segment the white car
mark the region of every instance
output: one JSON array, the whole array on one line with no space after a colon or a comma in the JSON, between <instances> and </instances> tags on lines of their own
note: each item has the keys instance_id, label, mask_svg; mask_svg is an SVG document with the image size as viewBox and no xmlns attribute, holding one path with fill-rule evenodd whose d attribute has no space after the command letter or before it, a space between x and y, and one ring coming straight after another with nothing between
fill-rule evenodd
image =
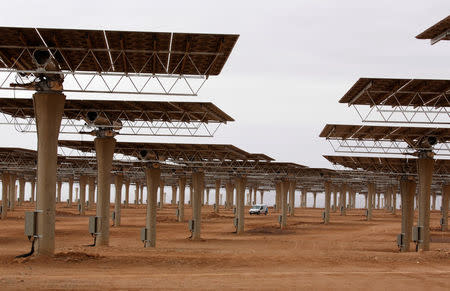
<instances>
[{"instance_id":1,"label":"white car","mask_svg":"<svg viewBox=\"0 0 450 291\"><path fill-rule=\"evenodd\" d=\"M249 213L251 215L255 214L258 215L262 214L267 215L268 213L268 206L264 204L258 204L254 205L250 208Z\"/></svg>"}]
</instances>

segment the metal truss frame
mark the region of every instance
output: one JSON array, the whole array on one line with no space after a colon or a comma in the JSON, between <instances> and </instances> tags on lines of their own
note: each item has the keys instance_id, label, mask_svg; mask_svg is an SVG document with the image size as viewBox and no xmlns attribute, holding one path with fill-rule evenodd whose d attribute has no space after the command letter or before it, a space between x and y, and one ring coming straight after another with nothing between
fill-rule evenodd
<instances>
[{"instance_id":1,"label":"metal truss frame","mask_svg":"<svg viewBox=\"0 0 450 291\"><path fill-rule=\"evenodd\" d=\"M127 113L122 110L91 110L108 123L100 127L107 129L115 129L120 123L120 135L131 136L168 136L191 137L213 137L223 123L212 121L207 122L199 121L166 121L169 113L160 112L138 111L143 120L137 118L133 121L129 120ZM87 123L84 119L86 115L86 110L80 110L76 114L76 118L68 118L64 115L61 123L60 130L60 134L70 134L89 133L96 129L97 125ZM17 131L25 133L29 132L36 133L36 122L35 118L31 117L22 118L22 116L26 116L21 108L17 108L16 113L11 115L1 112L0 115L0 125L13 125ZM113 119L109 118L108 112L113 112L118 113L117 118ZM150 113L157 113L159 117L149 118ZM206 117L207 113L203 112L194 114L201 114L201 116ZM184 113L187 117L190 113Z\"/></svg>"},{"instance_id":2,"label":"metal truss frame","mask_svg":"<svg viewBox=\"0 0 450 291\"><path fill-rule=\"evenodd\" d=\"M208 73L218 57L224 52L196 52L174 51L140 50L101 48L92 48L88 49L40 46L10 46L0 45L0 49L20 49L19 55L14 57L14 62L8 66L7 62L0 57L0 61L7 68L0 68L0 90L29 90L25 88L10 88L9 83L27 83L33 80L38 74L42 74L41 70L27 69L22 65L22 58L32 57L34 50L48 50L53 57L57 54L62 55L65 65L71 69L60 71L44 71L47 75L64 75L64 92L94 93L138 94L149 95L188 96L196 96L208 78ZM160 59L163 54L182 55L174 69L170 71L166 64ZM195 55L211 56L212 60L205 71L200 71L194 60ZM147 58L141 67L135 67L128 57L128 53L135 53L146 54ZM83 52L83 56L78 64L71 64L65 56L68 51ZM165 74L144 73L145 67L156 61L164 70ZM197 75L188 75L175 73L188 61L196 70ZM98 71L80 71L79 68L92 57L95 61ZM95 53L107 53L110 57L109 68L103 68ZM115 64L125 60L129 66L127 72L115 72ZM112 53L117 57L111 58ZM19 71L16 67L22 67Z\"/></svg>"},{"instance_id":3,"label":"metal truss frame","mask_svg":"<svg viewBox=\"0 0 450 291\"><path fill-rule=\"evenodd\" d=\"M411 98L410 104L404 105L400 103L398 93L404 87L392 92L382 92L390 94L381 105L376 103L372 97L369 88L367 88L360 92L366 93L369 98L371 103L368 107L367 105L348 104L353 107L363 122L392 123L425 124L450 125L450 96L446 93L442 93L426 103L421 95L426 94L437 94L433 92L406 92L402 91L402 93L415 93L414 98ZM422 101L425 106L413 106L412 101L417 99ZM385 104L387 100L395 100L395 106ZM443 100L445 105L435 106L440 102L441 104Z\"/></svg>"},{"instance_id":4,"label":"metal truss frame","mask_svg":"<svg viewBox=\"0 0 450 291\"><path fill-rule=\"evenodd\" d=\"M344 153L352 153L375 154L390 154L413 155L422 149L421 148L412 147L403 141L399 141L366 139L362 140L356 139L328 138L327 139L335 152ZM450 143L439 143L433 147L433 152L438 156L450 156ZM430 150L428 149L423 149L424 150Z\"/></svg>"},{"instance_id":5,"label":"metal truss frame","mask_svg":"<svg viewBox=\"0 0 450 291\"><path fill-rule=\"evenodd\" d=\"M26 158L21 157L16 154L10 153L4 153L0 154L0 170L3 171L22 171L25 169L32 171L32 170L36 170L37 164L35 160L34 159Z\"/></svg>"}]
</instances>

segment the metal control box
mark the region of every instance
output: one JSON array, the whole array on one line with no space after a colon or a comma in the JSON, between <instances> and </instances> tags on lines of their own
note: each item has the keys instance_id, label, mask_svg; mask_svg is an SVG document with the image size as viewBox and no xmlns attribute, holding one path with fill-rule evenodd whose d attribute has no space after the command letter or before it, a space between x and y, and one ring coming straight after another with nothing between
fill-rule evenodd
<instances>
[{"instance_id":1,"label":"metal control box","mask_svg":"<svg viewBox=\"0 0 450 291\"><path fill-rule=\"evenodd\" d=\"M326 211L322 212L322 218L325 222L326 216L326 212L324 212Z\"/></svg>"},{"instance_id":2,"label":"metal control box","mask_svg":"<svg viewBox=\"0 0 450 291\"><path fill-rule=\"evenodd\" d=\"M29 237L32 237L37 236L37 216L38 212L34 211L29 211L31 212L25 212L25 235Z\"/></svg>"},{"instance_id":3,"label":"metal control box","mask_svg":"<svg viewBox=\"0 0 450 291\"><path fill-rule=\"evenodd\" d=\"M189 230L189 231L193 232L195 227L195 220L189 220L188 224Z\"/></svg>"},{"instance_id":4,"label":"metal control box","mask_svg":"<svg viewBox=\"0 0 450 291\"><path fill-rule=\"evenodd\" d=\"M147 240L147 235L148 229L144 227L145 228L141 228L140 237L142 242L148 241Z\"/></svg>"},{"instance_id":5,"label":"metal control box","mask_svg":"<svg viewBox=\"0 0 450 291\"><path fill-rule=\"evenodd\" d=\"M401 233L397 235L397 243L398 247L403 247L404 245L404 235L405 237L404 233Z\"/></svg>"},{"instance_id":6,"label":"metal control box","mask_svg":"<svg viewBox=\"0 0 450 291\"><path fill-rule=\"evenodd\" d=\"M412 230L412 240L415 242L419 242L419 243L423 242L423 227L421 226L414 226Z\"/></svg>"},{"instance_id":7,"label":"metal control box","mask_svg":"<svg viewBox=\"0 0 450 291\"><path fill-rule=\"evenodd\" d=\"M98 225L99 217L97 216L92 216L90 217L89 218L89 233L92 234L97 234L99 229Z\"/></svg>"},{"instance_id":8,"label":"metal control box","mask_svg":"<svg viewBox=\"0 0 450 291\"><path fill-rule=\"evenodd\" d=\"M114 210L111 214L111 218L114 222L116 215L115 211Z\"/></svg>"}]
</instances>

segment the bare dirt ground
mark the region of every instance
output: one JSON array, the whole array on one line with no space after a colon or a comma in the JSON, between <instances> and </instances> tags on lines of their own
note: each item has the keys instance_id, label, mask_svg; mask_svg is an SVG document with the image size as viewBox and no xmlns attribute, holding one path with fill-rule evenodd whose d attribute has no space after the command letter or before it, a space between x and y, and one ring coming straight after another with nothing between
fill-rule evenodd
<instances>
[{"instance_id":1,"label":"bare dirt ground","mask_svg":"<svg viewBox=\"0 0 450 291\"><path fill-rule=\"evenodd\" d=\"M168 206L158 213L157 247L144 249L140 239L140 229L145 223L145 206L132 205L122 210L122 226L111 228L110 247L98 248L85 246L93 242L87 230L89 216L94 214L94 210L81 217L77 213L76 206L70 209L61 204L57 207L56 236L56 254L54 258L36 258L15 259L14 256L30 251L30 245L23 233L24 226L24 210L33 208L28 204L8 213L8 219L0 222L0 290L21 289L63 289L104 290L127 289L266 289L303 289L410 290L450 290L450 232L444 233L438 231L440 213L434 210L431 217L432 235L432 250L428 252L399 253L396 246L396 234L400 232L400 213L394 216L382 210L374 210L374 220L370 222L364 221L363 210L349 210L345 217L333 212L330 225L321 224L321 209L296 209L296 216L288 218L288 229L282 231L278 229L276 212L266 216L246 216L246 233L238 237L234 232L232 211L221 210L219 215L212 213L212 206L203 207L202 241L190 241L187 223L175 222L175 206ZM186 219L191 216L189 206L186 211Z\"/></svg>"}]
</instances>

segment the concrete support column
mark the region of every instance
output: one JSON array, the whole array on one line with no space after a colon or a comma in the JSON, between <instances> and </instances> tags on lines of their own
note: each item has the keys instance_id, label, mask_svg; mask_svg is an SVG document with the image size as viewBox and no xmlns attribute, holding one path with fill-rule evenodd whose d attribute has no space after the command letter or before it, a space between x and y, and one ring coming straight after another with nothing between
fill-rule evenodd
<instances>
[{"instance_id":1,"label":"concrete support column","mask_svg":"<svg viewBox=\"0 0 450 291\"><path fill-rule=\"evenodd\" d=\"M74 180L71 176L69 179L69 190L68 197L69 195L68 200L69 200L68 205L70 207L72 207L73 197L73 184Z\"/></svg>"},{"instance_id":2,"label":"concrete support column","mask_svg":"<svg viewBox=\"0 0 450 291\"><path fill-rule=\"evenodd\" d=\"M123 178L123 174L119 174L115 176L115 196L114 211L115 215L114 222L114 226L120 226L121 222L121 210L122 196Z\"/></svg>"},{"instance_id":3,"label":"concrete support column","mask_svg":"<svg viewBox=\"0 0 450 291\"><path fill-rule=\"evenodd\" d=\"M294 216L295 214L295 194L296 182L294 181L290 181L289 183L288 181L289 193L289 207L290 205L289 214L290 216ZM255 194L256 196L256 192L255 190Z\"/></svg>"},{"instance_id":4,"label":"concrete support column","mask_svg":"<svg viewBox=\"0 0 450 291\"><path fill-rule=\"evenodd\" d=\"M208 188L206 188L206 198L205 202L206 200L205 204L208 205L209 205L209 193L210 189Z\"/></svg>"},{"instance_id":5,"label":"concrete support column","mask_svg":"<svg viewBox=\"0 0 450 291\"><path fill-rule=\"evenodd\" d=\"M192 218L194 221L194 228L192 232L192 240L201 240L201 199L203 195L204 191L204 172L194 172L192 175L193 184L194 188L194 192L193 199L191 199L192 203Z\"/></svg>"},{"instance_id":6,"label":"concrete support column","mask_svg":"<svg viewBox=\"0 0 450 291\"><path fill-rule=\"evenodd\" d=\"M130 194L129 196L130 190L130 181L128 180L126 181L125 182L125 207L128 207L129 205L129 198Z\"/></svg>"},{"instance_id":7,"label":"concrete support column","mask_svg":"<svg viewBox=\"0 0 450 291\"><path fill-rule=\"evenodd\" d=\"M390 211L390 205L391 201L390 203L391 191L391 187L388 186L386 190L385 189L384 198L384 207L385 211Z\"/></svg>"},{"instance_id":8,"label":"concrete support column","mask_svg":"<svg viewBox=\"0 0 450 291\"><path fill-rule=\"evenodd\" d=\"M431 187L434 165L434 161L432 157L423 155L424 156L420 155L418 161L419 192L419 213L418 226L423 226L423 242L419 244L419 248L425 251L430 251L430 197Z\"/></svg>"},{"instance_id":9,"label":"concrete support column","mask_svg":"<svg viewBox=\"0 0 450 291\"><path fill-rule=\"evenodd\" d=\"M57 182L57 198L56 202L59 203L61 202L61 198L62 186L62 182L63 181L59 180Z\"/></svg>"},{"instance_id":10,"label":"concrete support column","mask_svg":"<svg viewBox=\"0 0 450 291\"><path fill-rule=\"evenodd\" d=\"M2 209L1 218L2 220L6 219L7 215L8 207L8 193L9 177L9 173L4 173L6 172L2 173Z\"/></svg>"},{"instance_id":11,"label":"concrete support column","mask_svg":"<svg viewBox=\"0 0 450 291\"><path fill-rule=\"evenodd\" d=\"M281 184L281 223L280 225L281 229L285 229L287 226L287 221L288 205L287 201L288 199L287 194L288 196L289 185L289 181L282 181Z\"/></svg>"},{"instance_id":12,"label":"concrete support column","mask_svg":"<svg viewBox=\"0 0 450 291\"><path fill-rule=\"evenodd\" d=\"M160 195L160 209L162 209L164 204L164 185L165 187L164 180L162 179L160 179L159 191Z\"/></svg>"},{"instance_id":13,"label":"concrete support column","mask_svg":"<svg viewBox=\"0 0 450 291\"><path fill-rule=\"evenodd\" d=\"M364 208L368 209L368 193L365 193L364 196L365 201L364 206L365 204Z\"/></svg>"},{"instance_id":14,"label":"concrete support column","mask_svg":"<svg viewBox=\"0 0 450 291\"><path fill-rule=\"evenodd\" d=\"M140 186L139 182L136 182L135 185L136 189L135 187L135 204L138 205L140 200L139 199L139 194Z\"/></svg>"},{"instance_id":15,"label":"concrete support column","mask_svg":"<svg viewBox=\"0 0 450 291\"><path fill-rule=\"evenodd\" d=\"M147 187L147 200L146 223L147 232L146 241L143 247L156 247L156 225L157 203L157 199L158 187L160 187L160 180L161 172L160 168L146 168L145 173L146 173Z\"/></svg>"},{"instance_id":16,"label":"concrete support column","mask_svg":"<svg viewBox=\"0 0 450 291\"><path fill-rule=\"evenodd\" d=\"M99 226L98 224L99 233L96 240L96 246L105 246L109 245L109 218L111 179L112 162L116 140L112 137L97 137L94 141L96 153L98 169L97 180L97 197L96 214L99 219Z\"/></svg>"},{"instance_id":17,"label":"concrete support column","mask_svg":"<svg viewBox=\"0 0 450 291\"><path fill-rule=\"evenodd\" d=\"M33 180L31 182L31 202L35 202L35 191L36 185L35 178L33 178Z\"/></svg>"},{"instance_id":18,"label":"concrete support column","mask_svg":"<svg viewBox=\"0 0 450 291\"><path fill-rule=\"evenodd\" d=\"M433 191L432 194L431 209L434 210L436 209L436 191Z\"/></svg>"},{"instance_id":19,"label":"concrete support column","mask_svg":"<svg viewBox=\"0 0 450 291\"><path fill-rule=\"evenodd\" d=\"M232 205L232 201L231 203L232 198L231 198L233 190L232 192L232 189L231 182L227 182L225 185L226 196L225 209L231 209Z\"/></svg>"},{"instance_id":20,"label":"concrete support column","mask_svg":"<svg viewBox=\"0 0 450 291\"><path fill-rule=\"evenodd\" d=\"M337 194L338 190L336 186L334 186L333 189L333 212L337 212L336 211L338 207L337 202Z\"/></svg>"},{"instance_id":21,"label":"concrete support column","mask_svg":"<svg viewBox=\"0 0 450 291\"><path fill-rule=\"evenodd\" d=\"M355 207L355 195L356 195L354 190L350 188L348 188L349 198L349 207L350 209L354 209Z\"/></svg>"},{"instance_id":22,"label":"concrete support column","mask_svg":"<svg viewBox=\"0 0 450 291\"><path fill-rule=\"evenodd\" d=\"M442 210L442 216L443 222L441 226L441 230L444 231L444 232L448 230L448 212L449 206L450 188L450 184L447 184L442 187L442 191L441 195L442 199L442 206L441 204Z\"/></svg>"},{"instance_id":23,"label":"concrete support column","mask_svg":"<svg viewBox=\"0 0 450 291\"><path fill-rule=\"evenodd\" d=\"M93 209L95 202L95 177L91 176L92 177L88 177L88 198L88 210L89 210Z\"/></svg>"},{"instance_id":24,"label":"concrete support column","mask_svg":"<svg viewBox=\"0 0 450 291\"><path fill-rule=\"evenodd\" d=\"M308 189L305 189L305 188L301 191L303 192L303 196L302 194L303 199L302 203L304 208L307 208L307 197Z\"/></svg>"},{"instance_id":25,"label":"concrete support column","mask_svg":"<svg viewBox=\"0 0 450 291\"><path fill-rule=\"evenodd\" d=\"M237 230L236 232L238 235L244 233L244 221L245 209L244 200L245 192L246 178L242 177L238 177L240 178L236 178L236 193L237 215L238 221Z\"/></svg>"},{"instance_id":26,"label":"concrete support column","mask_svg":"<svg viewBox=\"0 0 450 291\"><path fill-rule=\"evenodd\" d=\"M264 191L262 190L260 190L260 203L263 204L264 204Z\"/></svg>"},{"instance_id":27,"label":"concrete support column","mask_svg":"<svg viewBox=\"0 0 450 291\"><path fill-rule=\"evenodd\" d=\"M20 178L19 181L19 196L18 205L20 206L24 200L25 194L25 180L24 178Z\"/></svg>"},{"instance_id":28,"label":"concrete support column","mask_svg":"<svg viewBox=\"0 0 450 291\"><path fill-rule=\"evenodd\" d=\"M416 190L416 184L414 180L409 180L404 176L400 181L401 204L402 220L401 230L404 235L404 239L405 245L401 249L401 251L410 251L410 243L412 239L412 230L414 218L414 197Z\"/></svg>"},{"instance_id":29,"label":"concrete support column","mask_svg":"<svg viewBox=\"0 0 450 291\"><path fill-rule=\"evenodd\" d=\"M341 215L345 216L346 214L347 200L346 202L347 190L347 186L346 184L342 184L341 186L340 195L340 209Z\"/></svg>"},{"instance_id":30,"label":"concrete support column","mask_svg":"<svg viewBox=\"0 0 450 291\"><path fill-rule=\"evenodd\" d=\"M396 215L397 196L397 187L393 186L392 189L392 214Z\"/></svg>"},{"instance_id":31,"label":"concrete support column","mask_svg":"<svg viewBox=\"0 0 450 291\"><path fill-rule=\"evenodd\" d=\"M177 185L173 185L171 186L172 190L171 205L176 205L177 201Z\"/></svg>"},{"instance_id":32,"label":"concrete support column","mask_svg":"<svg viewBox=\"0 0 450 291\"><path fill-rule=\"evenodd\" d=\"M184 215L185 197L186 179L186 177L180 177L179 180L179 197L178 210L179 208L178 220L179 222L183 222L184 220Z\"/></svg>"},{"instance_id":33,"label":"concrete support column","mask_svg":"<svg viewBox=\"0 0 450 291\"><path fill-rule=\"evenodd\" d=\"M257 204L257 197L256 199L257 193L257 187L256 185L253 189L253 195L254 193L253 198L253 203L252 203L253 205Z\"/></svg>"},{"instance_id":34,"label":"concrete support column","mask_svg":"<svg viewBox=\"0 0 450 291\"><path fill-rule=\"evenodd\" d=\"M317 192L313 192L313 208L315 209L316 208L316 204Z\"/></svg>"},{"instance_id":35,"label":"concrete support column","mask_svg":"<svg viewBox=\"0 0 450 291\"><path fill-rule=\"evenodd\" d=\"M194 193L194 188L193 183L191 178L191 183L189 185L189 205L193 206L192 205L192 204Z\"/></svg>"},{"instance_id":36,"label":"concrete support column","mask_svg":"<svg viewBox=\"0 0 450 291\"><path fill-rule=\"evenodd\" d=\"M281 193L280 195L281 189L281 182L276 182L275 185L276 195L275 200L276 208L275 206L275 211L279 212L279 211L281 208Z\"/></svg>"},{"instance_id":37,"label":"concrete support column","mask_svg":"<svg viewBox=\"0 0 450 291\"><path fill-rule=\"evenodd\" d=\"M10 178L9 185L9 203L10 201L9 209L13 212L15 208L15 204L17 200L16 183L16 175L14 174L10 174L9 177ZM53 200L54 202L54 199Z\"/></svg>"},{"instance_id":38,"label":"concrete support column","mask_svg":"<svg viewBox=\"0 0 450 291\"><path fill-rule=\"evenodd\" d=\"M85 210L86 192L86 186L88 179L88 177L86 176L80 176L79 182L80 194L79 203L80 211L80 215L85 215Z\"/></svg>"},{"instance_id":39,"label":"concrete support column","mask_svg":"<svg viewBox=\"0 0 450 291\"><path fill-rule=\"evenodd\" d=\"M140 184L140 188L139 203L142 204L143 204L144 200L144 184L142 184L144 183Z\"/></svg>"},{"instance_id":40,"label":"concrete support column","mask_svg":"<svg viewBox=\"0 0 450 291\"><path fill-rule=\"evenodd\" d=\"M219 206L220 192L221 180L219 179L215 181L215 204L216 206L214 210L215 213L219 213Z\"/></svg>"},{"instance_id":41,"label":"concrete support column","mask_svg":"<svg viewBox=\"0 0 450 291\"><path fill-rule=\"evenodd\" d=\"M37 218L37 233L38 235L36 253L38 255L46 255L50 256L54 254L55 243L54 239L55 233L55 209L56 205L55 201L56 191L57 155L58 136L65 103L65 95L60 92L54 91L41 91L33 94L34 112L35 112L38 143L37 176L37 197L36 210L39 211Z\"/></svg>"},{"instance_id":42,"label":"concrete support column","mask_svg":"<svg viewBox=\"0 0 450 291\"><path fill-rule=\"evenodd\" d=\"M368 206L367 211L367 219L368 221L372 220L372 213L373 203L372 201L375 194L375 184L373 183L368 183L368 189L367 202Z\"/></svg>"},{"instance_id":43,"label":"concrete support column","mask_svg":"<svg viewBox=\"0 0 450 291\"><path fill-rule=\"evenodd\" d=\"M331 195L331 183L328 181L327 180L324 184L325 192L325 211L324 224L328 224L330 219L330 213Z\"/></svg>"}]
</instances>

